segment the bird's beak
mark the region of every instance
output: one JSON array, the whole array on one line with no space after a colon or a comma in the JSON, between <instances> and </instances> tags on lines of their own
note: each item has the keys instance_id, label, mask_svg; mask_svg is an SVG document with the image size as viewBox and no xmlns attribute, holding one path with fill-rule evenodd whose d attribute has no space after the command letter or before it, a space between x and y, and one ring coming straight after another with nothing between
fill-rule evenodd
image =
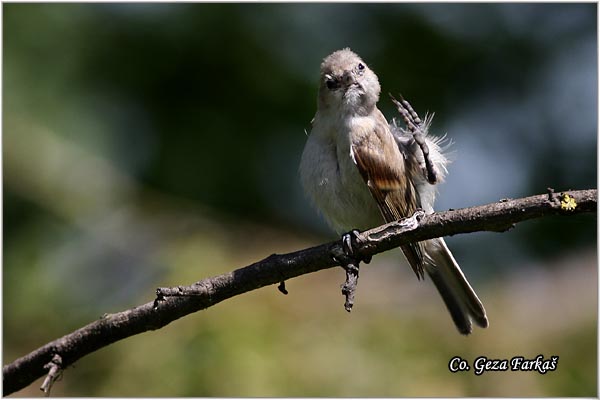
<instances>
[{"instance_id":1,"label":"bird's beak","mask_svg":"<svg viewBox=\"0 0 600 400\"><path fill-rule=\"evenodd\" d=\"M353 71L345 71L343 75L342 76L341 80L345 87L348 88L354 85L358 85L355 76L352 72Z\"/></svg>"}]
</instances>

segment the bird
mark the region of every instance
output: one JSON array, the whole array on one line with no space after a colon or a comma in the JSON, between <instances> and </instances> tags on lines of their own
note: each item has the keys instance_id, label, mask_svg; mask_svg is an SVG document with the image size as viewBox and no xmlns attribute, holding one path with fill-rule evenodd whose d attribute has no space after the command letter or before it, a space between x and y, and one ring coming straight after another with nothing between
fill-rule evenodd
<instances>
[{"instance_id":1,"label":"bird","mask_svg":"<svg viewBox=\"0 0 600 400\"><path fill-rule=\"evenodd\" d=\"M401 128L394 118L389 122L377 106L381 90L377 74L349 47L336 51L324 58L321 64L317 108L301 158L299 169L301 183L307 196L337 233L367 229L411 216L419 210L432 214L436 193L436 184L444 180L449 162L442 147L445 137L435 137L428 132L433 118L427 115L423 122L407 101L392 99L408 128ZM473 323L483 328L488 327L488 320L484 306L466 278L442 237L400 246L401 250L420 281L427 274L439 292L459 333L466 335L471 333Z\"/></svg>"}]
</instances>

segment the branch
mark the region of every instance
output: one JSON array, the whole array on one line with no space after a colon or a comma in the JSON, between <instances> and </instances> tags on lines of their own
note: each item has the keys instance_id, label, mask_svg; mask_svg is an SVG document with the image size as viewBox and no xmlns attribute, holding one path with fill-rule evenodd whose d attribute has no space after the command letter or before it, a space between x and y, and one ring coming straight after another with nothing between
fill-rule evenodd
<instances>
[{"instance_id":1,"label":"branch","mask_svg":"<svg viewBox=\"0 0 600 400\"><path fill-rule=\"evenodd\" d=\"M3 378L4 396L23 388L45 374L49 368L53 379L59 376L62 370L84 356L117 341L146 331L160 329L171 322L191 313L207 308L231 297L269 285L278 284L292 278L339 265L333 258L343 252L343 241L339 240L283 255L274 254L261 261L225 274L202 280L190 286L157 289L157 300L122 312L107 315L65 336L47 344L3 367ZM418 224L406 224L409 219L391 223L357 234L357 250L364 259L407 243L462 233L481 231L505 231L521 221L553 215L568 215L596 212L597 204L597 189L571 191L557 195L550 188L547 194L512 200L508 199L487 205L448 211L422 216ZM58 364L52 360L62 360Z\"/></svg>"}]
</instances>

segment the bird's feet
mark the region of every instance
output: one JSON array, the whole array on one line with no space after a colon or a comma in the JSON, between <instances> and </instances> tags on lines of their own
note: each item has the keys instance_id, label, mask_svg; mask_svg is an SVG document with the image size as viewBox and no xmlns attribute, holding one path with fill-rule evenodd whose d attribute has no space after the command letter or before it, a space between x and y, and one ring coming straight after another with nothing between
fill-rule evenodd
<instances>
[{"instance_id":1,"label":"bird's feet","mask_svg":"<svg viewBox=\"0 0 600 400\"><path fill-rule=\"evenodd\" d=\"M358 263L361 261L367 264L370 263L372 256L360 256L357 248L357 244L361 243L362 240L359 235L360 233L358 230L354 229L347 233L343 234L341 240L342 240L344 253L346 257Z\"/></svg>"},{"instance_id":2,"label":"bird's feet","mask_svg":"<svg viewBox=\"0 0 600 400\"><path fill-rule=\"evenodd\" d=\"M438 172L431 159L428 145L426 139L428 127L427 118L424 124L423 122L407 100L400 96L400 101L397 100L390 94L392 101L396 106L404 121L409 131L413 134L413 138L421 150L423 155L424 167L423 165L424 174L430 184L435 185L438 181Z\"/></svg>"}]
</instances>

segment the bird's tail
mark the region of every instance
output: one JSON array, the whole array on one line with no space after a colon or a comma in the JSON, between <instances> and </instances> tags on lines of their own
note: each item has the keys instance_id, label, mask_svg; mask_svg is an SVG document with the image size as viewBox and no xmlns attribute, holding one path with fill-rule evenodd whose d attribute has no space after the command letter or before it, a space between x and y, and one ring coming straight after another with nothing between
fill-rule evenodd
<instances>
[{"instance_id":1,"label":"bird's tail","mask_svg":"<svg viewBox=\"0 0 600 400\"><path fill-rule=\"evenodd\" d=\"M472 332L472 326L471 321L483 328L488 327L488 321L484 307L477 295L467 280L453 256L442 238L438 238L423 242L425 248L424 255L424 268L437 288L448 309L457 328L461 333L466 335Z\"/></svg>"}]
</instances>

